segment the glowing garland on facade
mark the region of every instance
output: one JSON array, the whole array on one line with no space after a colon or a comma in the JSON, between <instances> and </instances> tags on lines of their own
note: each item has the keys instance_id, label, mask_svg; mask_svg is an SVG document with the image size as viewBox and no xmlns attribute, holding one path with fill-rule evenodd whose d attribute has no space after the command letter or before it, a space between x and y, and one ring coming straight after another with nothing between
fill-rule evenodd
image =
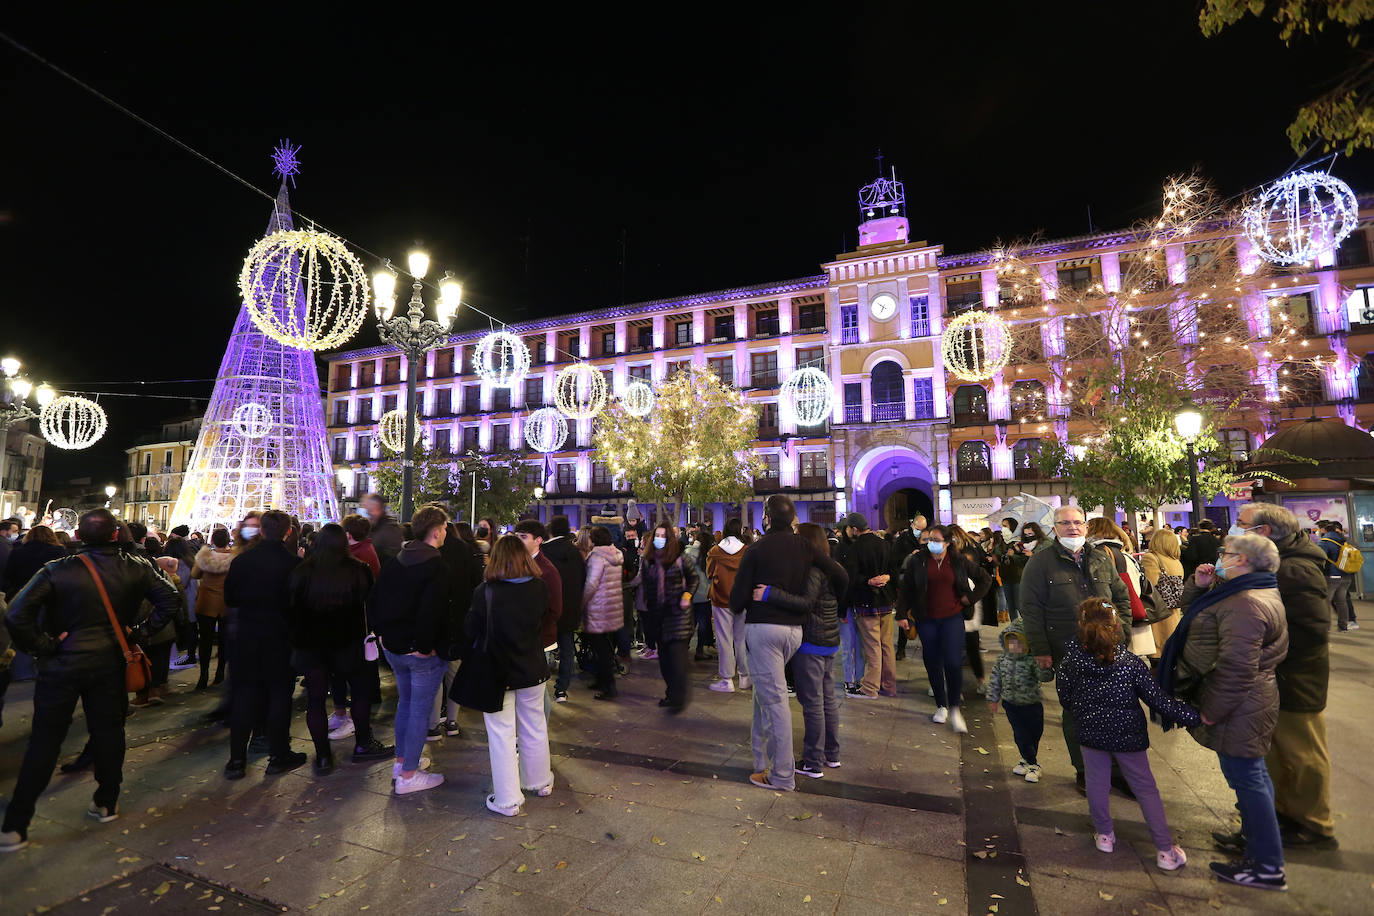
<instances>
[{"instance_id":1,"label":"glowing garland on facade","mask_svg":"<svg viewBox=\"0 0 1374 916\"><path fill-rule=\"evenodd\" d=\"M568 424L563 415L553 408L545 407L533 412L525 421L524 432L527 443L534 451L547 454L558 451L563 447L568 435Z\"/></svg>"},{"instance_id":2,"label":"glowing garland on facade","mask_svg":"<svg viewBox=\"0 0 1374 916\"><path fill-rule=\"evenodd\" d=\"M581 420L593 418L605 408L608 398L607 384L601 371L585 363L575 363L559 371L554 381L554 403L560 413L569 418Z\"/></svg>"},{"instance_id":3,"label":"glowing garland on facade","mask_svg":"<svg viewBox=\"0 0 1374 916\"><path fill-rule=\"evenodd\" d=\"M73 396L63 396L55 399L41 410L39 418L42 435L51 444L64 449L77 450L88 448L102 437L107 427L107 418L103 409L95 402L85 398Z\"/></svg>"},{"instance_id":4,"label":"glowing garland on facade","mask_svg":"<svg viewBox=\"0 0 1374 916\"><path fill-rule=\"evenodd\" d=\"M254 245L246 258L239 279L240 294L255 326L271 339L296 349L320 351L339 347L353 337L367 317L370 293L364 267L337 237L313 230L284 229L271 233Z\"/></svg>"},{"instance_id":5,"label":"glowing garland on facade","mask_svg":"<svg viewBox=\"0 0 1374 916\"><path fill-rule=\"evenodd\" d=\"M1267 188L1245 209L1244 230L1263 259L1279 266L1311 263L1321 255L1334 250L1354 229L1358 221L1358 201L1350 186L1327 174L1312 172L1297 172L1283 177Z\"/></svg>"},{"instance_id":6,"label":"glowing garland on facade","mask_svg":"<svg viewBox=\"0 0 1374 916\"><path fill-rule=\"evenodd\" d=\"M781 395L790 405L799 425L808 427L823 424L830 418L833 409L835 394L830 378L818 368L806 367L794 372L782 386Z\"/></svg>"},{"instance_id":7,"label":"glowing garland on facade","mask_svg":"<svg viewBox=\"0 0 1374 916\"><path fill-rule=\"evenodd\" d=\"M232 416L232 422L236 430L245 437L249 439L259 439L268 433L272 427L272 416L270 410L260 402L249 402L236 407Z\"/></svg>"},{"instance_id":8,"label":"glowing garland on facade","mask_svg":"<svg viewBox=\"0 0 1374 916\"><path fill-rule=\"evenodd\" d=\"M1011 333L1005 323L996 313L974 310L959 315L950 321L943 332L941 349L944 365L949 372L964 381L977 382L990 378L1007 365L1012 347Z\"/></svg>"},{"instance_id":9,"label":"glowing garland on facade","mask_svg":"<svg viewBox=\"0 0 1374 916\"><path fill-rule=\"evenodd\" d=\"M621 396L622 406L626 413L634 417L644 417L651 413L656 401L656 395L647 383L637 380L627 386Z\"/></svg>"},{"instance_id":10,"label":"glowing garland on facade","mask_svg":"<svg viewBox=\"0 0 1374 916\"><path fill-rule=\"evenodd\" d=\"M378 423L378 433L381 443L388 449L394 452L401 452L404 446L406 419L406 412L396 409L383 414ZM413 436L414 443L419 443L421 436L421 427L417 421L414 429Z\"/></svg>"},{"instance_id":11,"label":"glowing garland on facade","mask_svg":"<svg viewBox=\"0 0 1374 916\"><path fill-rule=\"evenodd\" d=\"M505 331L489 333L480 340L475 350L473 368L479 377L497 387L511 388L517 385L529 370L531 363L531 355L528 348L517 335Z\"/></svg>"}]
</instances>

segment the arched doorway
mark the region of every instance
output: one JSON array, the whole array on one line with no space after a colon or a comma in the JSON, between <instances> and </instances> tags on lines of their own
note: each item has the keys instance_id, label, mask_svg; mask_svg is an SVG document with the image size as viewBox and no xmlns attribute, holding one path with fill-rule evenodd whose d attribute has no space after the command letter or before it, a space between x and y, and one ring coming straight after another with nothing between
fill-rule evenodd
<instances>
[{"instance_id":1,"label":"arched doorway","mask_svg":"<svg viewBox=\"0 0 1374 916\"><path fill-rule=\"evenodd\" d=\"M877 446L863 453L855 464L852 471L853 497L849 510L864 514L873 529L880 530L890 527L902 527L918 510L933 521L934 473L925 455L908 446Z\"/></svg>"}]
</instances>

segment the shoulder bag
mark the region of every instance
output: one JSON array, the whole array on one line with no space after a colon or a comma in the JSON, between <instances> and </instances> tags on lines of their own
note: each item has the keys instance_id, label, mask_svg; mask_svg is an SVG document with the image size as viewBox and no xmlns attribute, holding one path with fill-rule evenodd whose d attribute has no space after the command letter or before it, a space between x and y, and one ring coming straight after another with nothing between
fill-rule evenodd
<instances>
[{"instance_id":1,"label":"shoulder bag","mask_svg":"<svg viewBox=\"0 0 1374 916\"><path fill-rule=\"evenodd\" d=\"M88 570L93 579L107 614L126 662L126 670L125 683L127 692L138 692L147 688L151 680L152 674L151 664L140 647L130 645L126 637L125 630L116 615L103 582L93 562L85 553L77 555Z\"/></svg>"},{"instance_id":2,"label":"shoulder bag","mask_svg":"<svg viewBox=\"0 0 1374 916\"><path fill-rule=\"evenodd\" d=\"M496 713L503 709L506 690L505 671L490 651L490 640L492 625L492 587L488 583L484 588L486 622L481 640L474 640L464 657L456 675L449 695L452 700L461 706L486 713Z\"/></svg>"}]
</instances>

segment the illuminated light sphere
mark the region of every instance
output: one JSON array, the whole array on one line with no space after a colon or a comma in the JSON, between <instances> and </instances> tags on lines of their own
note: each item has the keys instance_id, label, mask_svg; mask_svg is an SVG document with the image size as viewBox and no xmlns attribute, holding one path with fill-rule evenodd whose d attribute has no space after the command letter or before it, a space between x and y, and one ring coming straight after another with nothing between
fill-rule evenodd
<instances>
[{"instance_id":1,"label":"illuminated light sphere","mask_svg":"<svg viewBox=\"0 0 1374 916\"><path fill-rule=\"evenodd\" d=\"M942 358L947 370L962 381L977 382L990 378L1007 365L1012 347L1011 333L1005 323L996 313L974 310L958 315L947 324L942 337Z\"/></svg>"},{"instance_id":2,"label":"illuminated light sphere","mask_svg":"<svg viewBox=\"0 0 1374 916\"><path fill-rule=\"evenodd\" d=\"M1358 219L1358 200L1347 184L1327 174L1315 172L1297 172L1283 177L1268 187L1248 205L1244 213L1245 232L1263 259L1280 266L1310 263L1323 254L1333 251L1355 229Z\"/></svg>"},{"instance_id":3,"label":"illuminated light sphere","mask_svg":"<svg viewBox=\"0 0 1374 916\"><path fill-rule=\"evenodd\" d=\"M554 403L560 413L571 419L589 419L596 416L605 408L608 398L607 384L601 371L585 363L576 363L561 369L554 380Z\"/></svg>"},{"instance_id":4,"label":"illuminated light sphere","mask_svg":"<svg viewBox=\"0 0 1374 916\"><path fill-rule=\"evenodd\" d=\"M236 430L245 437L251 439L257 439L262 437L270 431L273 425L271 412L266 406L258 402L250 402L238 406L233 412L232 421Z\"/></svg>"},{"instance_id":5,"label":"illuminated light sphere","mask_svg":"<svg viewBox=\"0 0 1374 916\"><path fill-rule=\"evenodd\" d=\"M282 230L270 234L253 246L245 260L239 279L241 297L255 326L274 341L296 349L318 351L339 347L353 337L367 317L370 293L363 265L340 240L330 234L312 230Z\"/></svg>"},{"instance_id":6,"label":"illuminated light sphere","mask_svg":"<svg viewBox=\"0 0 1374 916\"><path fill-rule=\"evenodd\" d=\"M378 433L381 443L388 449L394 452L400 452L404 449L405 431L407 417L404 411L397 409L384 413L378 422ZM413 434L413 443L419 443L421 436L421 428L417 421Z\"/></svg>"},{"instance_id":7,"label":"illuminated light sphere","mask_svg":"<svg viewBox=\"0 0 1374 916\"><path fill-rule=\"evenodd\" d=\"M637 380L628 385L621 396L621 403L626 413L635 417L646 417L652 410L656 400L655 394L647 383Z\"/></svg>"},{"instance_id":8,"label":"illuminated light sphere","mask_svg":"<svg viewBox=\"0 0 1374 916\"><path fill-rule=\"evenodd\" d=\"M61 396L50 402L40 413L40 428L45 439L51 444L64 449L77 450L88 448L102 437L107 427L107 418L105 412L96 402L78 396Z\"/></svg>"},{"instance_id":9,"label":"illuminated light sphere","mask_svg":"<svg viewBox=\"0 0 1374 916\"><path fill-rule=\"evenodd\" d=\"M489 333L479 341L474 354L474 369L479 377L497 387L515 387L530 369L531 356L528 348L517 335L505 331Z\"/></svg>"},{"instance_id":10,"label":"illuminated light sphere","mask_svg":"<svg viewBox=\"0 0 1374 916\"><path fill-rule=\"evenodd\" d=\"M550 453L558 451L563 447L568 435L568 425L564 416L556 408L544 407L535 411L526 419L524 427L525 438L531 449L541 453Z\"/></svg>"},{"instance_id":11,"label":"illuminated light sphere","mask_svg":"<svg viewBox=\"0 0 1374 916\"><path fill-rule=\"evenodd\" d=\"M830 378L818 368L808 367L796 371L786 380L781 390L781 396L790 404L798 424L802 426L816 426L824 423L830 418L834 403L834 390Z\"/></svg>"}]
</instances>

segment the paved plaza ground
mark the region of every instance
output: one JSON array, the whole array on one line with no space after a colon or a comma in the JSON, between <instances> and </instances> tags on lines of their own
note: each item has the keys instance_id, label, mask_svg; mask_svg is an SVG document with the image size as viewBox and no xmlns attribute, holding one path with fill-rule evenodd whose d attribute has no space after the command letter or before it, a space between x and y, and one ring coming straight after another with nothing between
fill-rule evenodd
<instances>
[{"instance_id":1,"label":"paved plaza ground","mask_svg":"<svg viewBox=\"0 0 1374 916\"><path fill-rule=\"evenodd\" d=\"M1075 791L1051 688L1048 692L1043 782L1031 786L1009 772L1018 757L1005 718L989 719L985 702L968 691L971 734L962 738L928 720L932 706L918 652L899 664L899 697L842 705L842 766L786 795L750 786L750 693L723 695L705 690L715 663L695 664L693 704L684 716L664 716L656 662L635 661L616 704L595 703L584 684L552 712L555 790L549 798L530 798L520 818L498 818L483 807L490 774L480 715L464 715L463 736L428 745L445 785L408 798L391 795L389 764L351 766L339 741L337 772L317 779L308 768L268 778L258 757L244 780L226 783L227 730L199 725L218 694L192 692L193 671L173 673L174 695L165 706L139 711L131 720L121 819L102 826L84 816L93 785L90 775L56 776L40 803L28 849L0 858L0 913L231 912L282 910L317 913L728 913L945 914L1370 913L1374 896L1370 700L1374 683L1374 604L1362 605L1371 629L1333 636L1330 728L1339 852L1292 852L1287 895L1220 885L1210 877L1211 831L1233 825L1233 800L1211 755L1184 733L1152 731L1151 758L1172 825L1191 862L1180 874L1160 873L1138 807L1114 793L1119 849L1109 856L1095 851L1084 800ZM11 790L29 730L31 683L12 687L0 736L0 792ZM79 717L65 745L63 760L74 757L85 739ZM303 714L293 722L297 750L310 749ZM990 661L996 632L986 627L982 639ZM382 722L389 725L394 696L389 684Z\"/></svg>"}]
</instances>

